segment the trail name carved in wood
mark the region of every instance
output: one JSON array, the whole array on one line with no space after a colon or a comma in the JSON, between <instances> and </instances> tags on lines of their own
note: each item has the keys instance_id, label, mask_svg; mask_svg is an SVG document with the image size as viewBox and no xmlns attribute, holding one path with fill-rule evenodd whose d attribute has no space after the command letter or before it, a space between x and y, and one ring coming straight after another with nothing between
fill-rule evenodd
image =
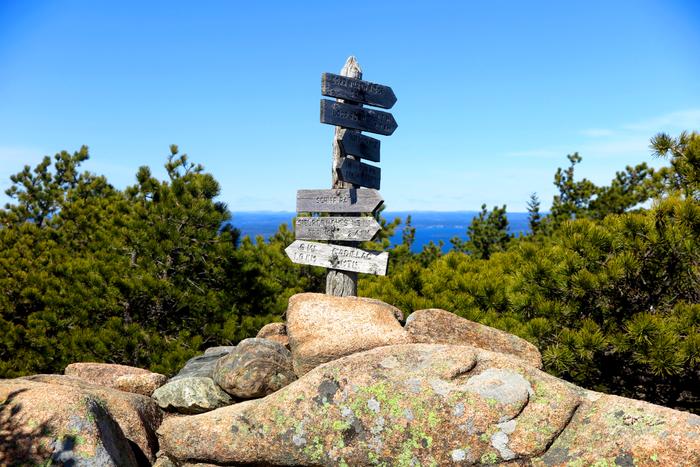
<instances>
[{"instance_id":1,"label":"trail name carved in wood","mask_svg":"<svg viewBox=\"0 0 700 467\"><path fill-rule=\"evenodd\" d=\"M299 240L295 240L285 251L289 258L295 263L370 274L381 275L386 275L388 266L388 252L380 252L366 251L357 248Z\"/></svg>"},{"instance_id":2,"label":"trail name carved in wood","mask_svg":"<svg viewBox=\"0 0 700 467\"><path fill-rule=\"evenodd\" d=\"M359 106L322 99L320 111L320 121L327 124L385 135L390 135L395 131L398 126L391 113L360 107Z\"/></svg>"},{"instance_id":3,"label":"trail name carved in wood","mask_svg":"<svg viewBox=\"0 0 700 467\"><path fill-rule=\"evenodd\" d=\"M332 189L310 190L297 190L297 212L340 213L372 213L383 204L383 200L378 191L373 189Z\"/></svg>"},{"instance_id":4,"label":"trail name carved in wood","mask_svg":"<svg viewBox=\"0 0 700 467\"><path fill-rule=\"evenodd\" d=\"M305 240L329 240L352 241L370 241L382 227L373 217L297 217L295 227L296 239Z\"/></svg>"},{"instance_id":5,"label":"trail name carved in wood","mask_svg":"<svg viewBox=\"0 0 700 467\"><path fill-rule=\"evenodd\" d=\"M322 73L322 87L321 94L325 96L342 99L379 107L389 109L393 106L397 99L392 89L388 86L383 85L350 77L343 76L331 73Z\"/></svg>"}]
</instances>

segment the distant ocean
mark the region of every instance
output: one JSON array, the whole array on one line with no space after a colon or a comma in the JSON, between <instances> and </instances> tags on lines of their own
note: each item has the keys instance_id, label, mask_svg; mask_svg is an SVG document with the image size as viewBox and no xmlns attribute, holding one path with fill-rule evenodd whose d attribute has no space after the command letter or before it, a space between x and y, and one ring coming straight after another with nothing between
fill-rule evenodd
<instances>
[{"instance_id":1,"label":"distant ocean","mask_svg":"<svg viewBox=\"0 0 700 467\"><path fill-rule=\"evenodd\" d=\"M464 240L467 240L467 228L474 216L479 212L471 211L439 212L438 211L392 212L384 211L383 215L389 222L398 217L402 220L392 239L392 244L400 244L402 240L402 229L407 216L411 215L412 225L416 229L415 236L415 241L412 248L413 252L419 252L431 241L438 245L439 241L444 241L443 251L447 252L451 248L450 239L456 236ZM239 212L233 214L232 222L233 226L241 230L243 236L254 238L259 235L263 236L266 240L276 232L280 224L286 223L291 230L293 217L297 214L290 212L262 212ZM509 232L516 235L528 233L528 213L507 213L509 224Z\"/></svg>"}]
</instances>

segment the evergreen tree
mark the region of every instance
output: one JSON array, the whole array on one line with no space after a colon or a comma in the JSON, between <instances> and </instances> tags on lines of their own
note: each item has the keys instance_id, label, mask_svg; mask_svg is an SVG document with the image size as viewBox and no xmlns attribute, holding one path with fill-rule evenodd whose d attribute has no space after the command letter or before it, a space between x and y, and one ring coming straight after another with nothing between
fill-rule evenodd
<instances>
[{"instance_id":1,"label":"evergreen tree","mask_svg":"<svg viewBox=\"0 0 700 467\"><path fill-rule=\"evenodd\" d=\"M693 132L682 132L676 139L665 133L660 133L653 137L650 146L655 157L669 158L671 166L664 169L659 175L668 192L678 192L686 197L692 197L700 201L700 134Z\"/></svg>"},{"instance_id":2,"label":"evergreen tree","mask_svg":"<svg viewBox=\"0 0 700 467\"><path fill-rule=\"evenodd\" d=\"M173 146L166 165L167 181L156 180L145 167L138 170L137 184L122 191L116 190L102 177L78 171L80 163L88 158L87 147L73 154L63 152L44 160L34 169L27 168L11 178L13 184L7 192L16 202L0 212L0 350L0 378L38 372L60 372L66 364L80 360L103 361L142 366L170 374L205 345L233 343L254 333L263 323L272 320L280 304L263 295L253 300L243 285L265 281L259 276L271 276L274 272L245 267L245 253L237 248L239 233L229 226L230 216L224 204L214 201L219 191L218 183ZM296 275L292 282L305 284Z\"/></svg>"},{"instance_id":3,"label":"evergreen tree","mask_svg":"<svg viewBox=\"0 0 700 467\"><path fill-rule=\"evenodd\" d=\"M495 252L500 251L504 251L510 239L510 236L507 231L508 227L508 222L505 205L500 208L494 206L493 210L489 212L485 204L481 206L481 212L472 219L467 231L468 239L464 242L456 236L450 240L454 251L465 252L470 254L477 258L484 259L488 259Z\"/></svg>"},{"instance_id":4,"label":"evergreen tree","mask_svg":"<svg viewBox=\"0 0 700 467\"><path fill-rule=\"evenodd\" d=\"M530 198L527 203L528 219L528 224L532 235L537 234L539 230L541 222L540 207L540 201L536 193L534 191L530 196Z\"/></svg>"},{"instance_id":5,"label":"evergreen tree","mask_svg":"<svg viewBox=\"0 0 700 467\"><path fill-rule=\"evenodd\" d=\"M415 239L415 235L416 229L412 225L412 220L410 214L406 218L404 227L402 230L402 244L406 246L410 250L414 243Z\"/></svg>"},{"instance_id":6,"label":"evergreen tree","mask_svg":"<svg viewBox=\"0 0 700 467\"><path fill-rule=\"evenodd\" d=\"M589 204L596 193L597 187L590 181L585 178L579 181L575 181L575 166L581 162L582 158L577 152L566 156L570 163L569 167L565 170L558 168L555 174L554 183L559 190L559 194L554 196L551 211L551 218L556 223L573 218L581 217L582 214L587 211Z\"/></svg>"}]
</instances>

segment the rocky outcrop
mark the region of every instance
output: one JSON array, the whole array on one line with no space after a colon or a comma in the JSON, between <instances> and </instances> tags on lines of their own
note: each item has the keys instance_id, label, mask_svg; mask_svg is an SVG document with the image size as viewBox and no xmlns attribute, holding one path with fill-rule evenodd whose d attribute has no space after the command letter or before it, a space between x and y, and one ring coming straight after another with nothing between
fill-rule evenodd
<instances>
[{"instance_id":1,"label":"rocky outcrop","mask_svg":"<svg viewBox=\"0 0 700 467\"><path fill-rule=\"evenodd\" d=\"M132 446L134 453L138 459L144 458L153 461L158 450L158 442L155 432L162 420L162 412L154 401L149 397L120 391L109 387L95 385L75 377L60 375L35 375L21 379L44 384L49 386L48 390L57 390L61 387L70 387L78 391L85 397L91 397L100 401L119 426Z\"/></svg>"},{"instance_id":2,"label":"rocky outcrop","mask_svg":"<svg viewBox=\"0 0 700 467\"><path fill-rule=\"evenodd\" d=\"M176 412L184 414L195 414L208 411L231 404L233 401L230 396L219 387L210 377L183 377L169 381L168 383L155 390L152 397L162 409Z\"/></svg>"},{"instance_id":3,"label":"rocky outcrop","mask_svg":"<svg viewBox=\"0 0 700 467\"><path fill-rule=\"evenodd\" d=\"M110 410L109 403L99 395L76 386L51 384L24 379L0 380L0 465L74 465L137 466L137 459L129 441Z\"/></svg>"},{"instance_id":4,"label":"rocky outcrop","mask_svg":"<svg viewBox=\"0 0 700 467\"><path fill-rule=\"evenodd\" d=\"M523 339L508 333L463 318L442 309L427 309L416 311L410 315L406 321L405 328L414 343L438 343L475 346L487 350L512 355L522 359L527 363L538 368L542 368L541 354L535 346Z\"/></svg>"},{"instance_id":5,"label":"rocky outcrop","mask_svg":"<svg viewBox=\"0 0 700 467\"><path fill-rule=\"evenodd\" d=\"M263 338L267 339L272 340L281 344L289 349L289 340L286 329L286 325L283 323L279 323L275 322L263 326L259 331L256 336L258 338Z\"/></svg>"},{"instance_id":6,"label":"rocky outcrop","mask_svg":"<svg viewBox=\"0 0 700 467\"><path fill-rule=\"evenodd\" d=\"M242 340L231 353L217 360L214 370L213 379L223 390L234 397L246 399L263 397L280 389L295 380L296 376L293 370L291 354L284 346L279 343L268 339L255 338Z\"/></svg>"},{"instance_id":7,"label":"rocky outcrop","mask_svg":"<svg viewBox=\"0 0 700 467\"><path fill-rule=\"evenodd\" d=\"M305 293L295 295L290 298L287 313L287 331L296 375L302 375L321 364L355 353L381 346L409 343L410 339L398 321L403 319L403 313L396 308L378 300L354 297L335 297L322 294Z\"/></svg>"},{"instance_id":8,"label":"rocky outcrop","mask_svg":"<svg viewBox=\"0 0 700 467\"><path fill-rule=\"evenodd\" d=\"M179 375L154 391L151 398L110 388L122 385L133 392L149 393L154 373L127 371L112 378L106 375L106 367L85 366L81 377L46 375L0 381L0 465L22 462L76 465L146 465L154 462L161 467L244 465L448 465L623 466L700 466L700 417L638 401L587 391L540 371L541 357L536 348L521 339L437 309L416 311L402 328L402 313L395 308L375 300L302 294L290 298L287 325L274 325L261 330L259 338L243 340L238 346L215 347L190 360ZM291 352L271 336L284 336L288 333ZM155 439L154 431L164 415L158 405L168 411ZM106 386L91 384L85 378L103 382Z\"/></svg>"},{"instance_id":9,"label":"rocky outcrop","mask_svg":"<svg viewBox=\"0 0 700 467\"><path fill-rule=\"evenodd\" d=\"M549 375L514 358L466 346L427 344L410 344L378 348L353 355L319 366L297 381L264 399L238 404L201 415L166 420L158 431L163 455L175 461L194 459L204 463L221 464L254 463L277 465L438 465L531 462L537 465L589 465L601 459L651 465L655 458L663 465L696 465L700 460L700 418L645 403L591 393Z\"/></svg>"}]
</instances>

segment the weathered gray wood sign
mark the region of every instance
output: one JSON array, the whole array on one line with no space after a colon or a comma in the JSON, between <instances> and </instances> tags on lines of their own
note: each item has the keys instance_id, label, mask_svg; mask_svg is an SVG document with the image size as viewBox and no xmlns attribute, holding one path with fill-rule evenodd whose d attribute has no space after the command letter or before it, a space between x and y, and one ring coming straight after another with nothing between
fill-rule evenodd
<instances>
[{"instance_id":1,"label":"weathered gray wood sign","mask_svg":"<svg viewBox=\"0 0 700 467\"><path fill-rule=\"evenodd\" d=\"M371 189L328 189L324 190L297 190L297 212L340 213L373 213L384 203L378 191Z\"/></svg>"},{"instance_id":2,"label":"weathered gray wood sign","mask_svg":"<svg viewBox=\"0 0 700 467\"><path fill-rule=\"evenodd\" d=\"M367 251L356 248L337 245L296 240L284 250L294 263L358 272L379 275L386 275L388 267L388 253Z\"/></svg>"},{"instance_id":3,"label":"weathered gray wood sign","mask_svg":"<svg viewBox=\"0 0 700 467\"><path fill-rule=\"evenodd\" d=\"M369 188L380 189L381 170L380 168L366 164L353 159L345 158L338 169L339 178L344 181L357 185Z\"/></svg>"},{"instance_id":4,"label":"weathered gray wood sign","mask_svg":"<svg viewBox=\"0 0 700 467\"><path fill-rule=\"evenodd\" d=\"M291 260L296 263L329 268L326 278L326 294L340 296L357 296L357 273L364 273L385 275L388 267L388 253L367 251L357 248L361 241L371 240L382 227L373 217L361 217L361 213L373 213L382 205L383 200L375 188L379 189L381 170L377 167L362 163L360 159L380 162L380 140L360 134L365 131L386 135L392 134L398 126L391 113L364 108L365 104L390 109L397 99L390 87L362 80L362 70L354 57L349 57L339 75L325 73L322 77L322 95L333 97L338 101L322 99L320 121L334 126L332 185L331 190L298 190L297 195L297 213L329 213L326 217L298 217L295 224L296 240L285 251ZM333 242L329 244L306 241L317 240Z\"/></svg>"},{"instance_id":5,"label":"weathered gray wood sign","mask_svg":"<svg viewBox=\"0 0 700 467\"><path fill-rule=\"evenodd\" d=\"M327 124L385 135L390 135L395 131L398 126L391 113L371 109L367 109L359 106L322 99L321 106L320 121Z\"/></svg>"},{"instance_id":6,"label":"weathered gray wood sign","mask_svg":"<svg viewBox=\"0 0 700 467\"><path fill-rule=\"evenodd\" d=\"M381 225L372 217L297 217L295 227L296 239L305 240L328 240L351 241L370 241L377 233L381 229Z\"/></svg>"},{"instance_id":7,"label":"weathered gray wood sign","mask_svg":"<svg viewBox=\"0 0 700 467\"><path fill-rule=\"evenodd\" d=\"M330 97L353 101L359 103L389 109L393 106L397 99L392 89L388 86L383 85L370 82L359 79L328 73L322 73L322 95Z\"/></svg>"},{"instance_id":8,"label":"weathered gray wood sign","mask_svg":"<svg viewBox=\"0 0 700 467\"><path fill-rule=\"evenodd\" d=\"M339 143L344 156L351 155L375 162L380 162L380 140L364 135L357 131L353 130L343 129L340 133Z\"/></svg>"}]
</instances>

